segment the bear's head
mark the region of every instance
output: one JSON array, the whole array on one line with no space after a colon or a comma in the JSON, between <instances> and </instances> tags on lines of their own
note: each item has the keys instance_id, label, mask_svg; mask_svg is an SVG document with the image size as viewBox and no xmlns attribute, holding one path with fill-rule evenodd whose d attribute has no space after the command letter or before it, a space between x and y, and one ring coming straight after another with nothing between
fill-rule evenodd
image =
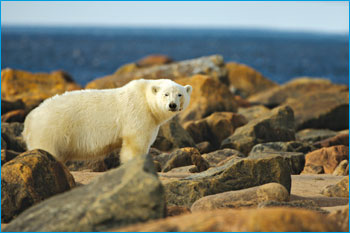
<instances>
[{"instance_id":1,"label":"bear's head","mask_svg":"<svg viewBox=\"0 0 350 233\"><path fill-rule=\"evenodd\" d=\"M189 105L191 92L192 92L192 87L189 85L183 86L176 83L170 80L159 80L151 85L151 89L152 93L156 98L156 104L160 111L166 111L167 113L171 113L176 114L183 110Z\"/></svg>"}]
</instances>

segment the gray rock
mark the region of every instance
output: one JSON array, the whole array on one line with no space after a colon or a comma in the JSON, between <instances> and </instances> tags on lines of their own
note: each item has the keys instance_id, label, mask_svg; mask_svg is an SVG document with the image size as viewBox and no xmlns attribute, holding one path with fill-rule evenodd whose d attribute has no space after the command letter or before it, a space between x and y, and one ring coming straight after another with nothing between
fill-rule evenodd
<instances>
[{"instance_id":1,"label":"gray rock","mask_svg":"<svg viewBox=\"0 0 350 233\"><path fill-rule=\"evenodd\" d=\"M215 166L226 159L232 156L236 156L237 158L241 158L245 157L242 153L236 150L227 148L226 149L218 150L207 154L203 154L202 157L208 162L210 166Z\"/></svg>"},{"instance_id":2,"label":"gray rock","mask_svg":"<svg viewBox=\"0 0 350 233\"><path fill-rule=\"evenodd\" d=\"M293 110L287 106L282 106L274 109L270 112L256 119L251 121L247 124L237 129L234 134L224 140L221 145L221 148L229 148L236 149L246 155L248 154L254 145L261 143L280 141L290 141L295 140L294 123L294 119Z\"/></svg>"},{"instance_id":3,"label":"gray rock","mask_svg":"<svg viewBox=\"0 0 350 233\"><path fill-rule=\"evenodd\" d=\"M238 113L242 115L249 121L254 120L265 114L266 114L271 111L266 107L262 105L257 105L246 108L240 108L238 109Z\"/></svg>"},{"instance_id":4,"label":"gray rock","mask_svg":"<svg viewBox=\"0 0 350 233\"><path fill-rule=\"evenodd\" d=\"M153 219L161 218L165 216L165 204L163 188L155 171L151 156L147 155L138 157L116 169L113 169L98 177L88 185L82 186L44 201L25 211L9 224L3 231L103 231L111 227L116 228L122 226L139 222L143 222Z\"/></svg>"},{"instance_id":5,"label":"gray rock","mask_svg":"<svg viewBox=\"0 0 350 233\"><path fill-rule=\"evenodd\" d=\"M340 176L349 176L349 162L348 160L344 160L342 161L341 161L334 171L333 174L333 175Z\"/></svg>"},{"instance_id":6,"label":"gray rock","mask_svg":"<svg viewBox=\"0 0 350 233\"><path fill-rule=\"evenodd\" d=\"M1 127L1 136L4 141L6 144L6 149L8 149L13 150L18 152L22 152L26 151L26 145L21 135L23 130L23 123L20 123L16 122L10 123L2 122Z\"/></svg>"},{"instance_id":7,"label":"gray rock","mask_svg":"<svg viewBox=\"0 0 350 233\"><path fill-rule=\"evenodd\" d=\"M290 142L271 142L258 144L253 147L250 153L259 152L300 152L305 154L316 149L318 149L317 148L306 142L292 141L288 141Z\"/></svg>"},{"instance_id":8,"label":"gray rock","mask_svg":"<svg viewBox=\"0 0 350 233\"><path fill-rule=\"evenodd\" d=\"M329 185L325 187L321 190L321 194L322 194L329 197L349 197L349 177L346 177L337 183L333 185Z\"/></svg>"},{"instance_id":9,"label":"gray rock","mask_svg":"<svg viewBox=\"0 0 350 233\"><path fill-rule=\"evenodd\" d=\"M305 130L298 131L296 134L296 139L300 141L311 143L313 143L329 138L333 137L337 135L337 132L327 129L303 129Z\"/></svg>"}]
</instances>

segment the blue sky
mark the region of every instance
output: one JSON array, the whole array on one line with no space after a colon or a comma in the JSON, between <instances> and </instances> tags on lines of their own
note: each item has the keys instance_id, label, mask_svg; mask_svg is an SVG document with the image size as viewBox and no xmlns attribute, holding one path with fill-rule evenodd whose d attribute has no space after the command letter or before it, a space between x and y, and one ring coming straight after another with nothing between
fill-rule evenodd
<instances>
[{"instance_id":1,"label":"blue sky","mask_svg":"<svg viewBox=\"0 0 350 233\"><path fill-rule=\"evenodd\" d=\"M265 28L283 30L308 31L338 33L348 33L349 25L349 2L278 2L248 2L230 1L218 2L198 2L170 1L162 2L158 1L150 2L123 1L115 2L111 1L105 2L82 1L76 2L63 1L59 2L1 1L1 25L36 25L97 26L150 26L173 27L210 27L253 28Z\"/></svg>"}]
</instances>

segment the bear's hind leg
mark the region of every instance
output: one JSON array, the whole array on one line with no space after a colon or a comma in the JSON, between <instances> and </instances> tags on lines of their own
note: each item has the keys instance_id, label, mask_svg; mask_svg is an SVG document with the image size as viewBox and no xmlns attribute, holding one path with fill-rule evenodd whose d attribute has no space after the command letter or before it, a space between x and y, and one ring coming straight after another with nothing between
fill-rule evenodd
<instances>
[{"instance_id":1,"label":"bear's hind leg","mask_svg":"<svg viewBox=\"0 0 350 233\"><path fill-rule=\"evenodd\" d=\"M148 143L144 142L140 142L140 140L127 138L123 138L123 142L120 154L120 160L121 164L123 164L134 158L134 157L141 156L148 153L149 147Z\"/></svg>"}]
</instances>

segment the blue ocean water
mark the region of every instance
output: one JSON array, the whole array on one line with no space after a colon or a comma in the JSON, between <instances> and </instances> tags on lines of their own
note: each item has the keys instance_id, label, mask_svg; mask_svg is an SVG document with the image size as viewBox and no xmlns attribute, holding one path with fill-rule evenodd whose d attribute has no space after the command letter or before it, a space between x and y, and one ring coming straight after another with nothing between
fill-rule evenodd
<instances>
[{"instance_id":1,"label":"blue ocean water","mask_svg":"<svg viewBox=\"0 0 350 233\"><path fill-rule=\"evenodd\" d=\"M256 69L268 78L278 83L284 83L295 77L306 76L327 78L336 83L349 84L349 40L348 35L339 35L261 30L223 29L129 28L47 27L8 27L2 27L1 34L1 69L8 67L35 72L50 72L54 70L61 69L70 73L77 82L83 85L92 80L115 72L121 65L139 60L141 58L150 54L165 54L177 61L215 54L221 54L226 62L233 61L246 64Z\"/></svg>"}]
</instances>

